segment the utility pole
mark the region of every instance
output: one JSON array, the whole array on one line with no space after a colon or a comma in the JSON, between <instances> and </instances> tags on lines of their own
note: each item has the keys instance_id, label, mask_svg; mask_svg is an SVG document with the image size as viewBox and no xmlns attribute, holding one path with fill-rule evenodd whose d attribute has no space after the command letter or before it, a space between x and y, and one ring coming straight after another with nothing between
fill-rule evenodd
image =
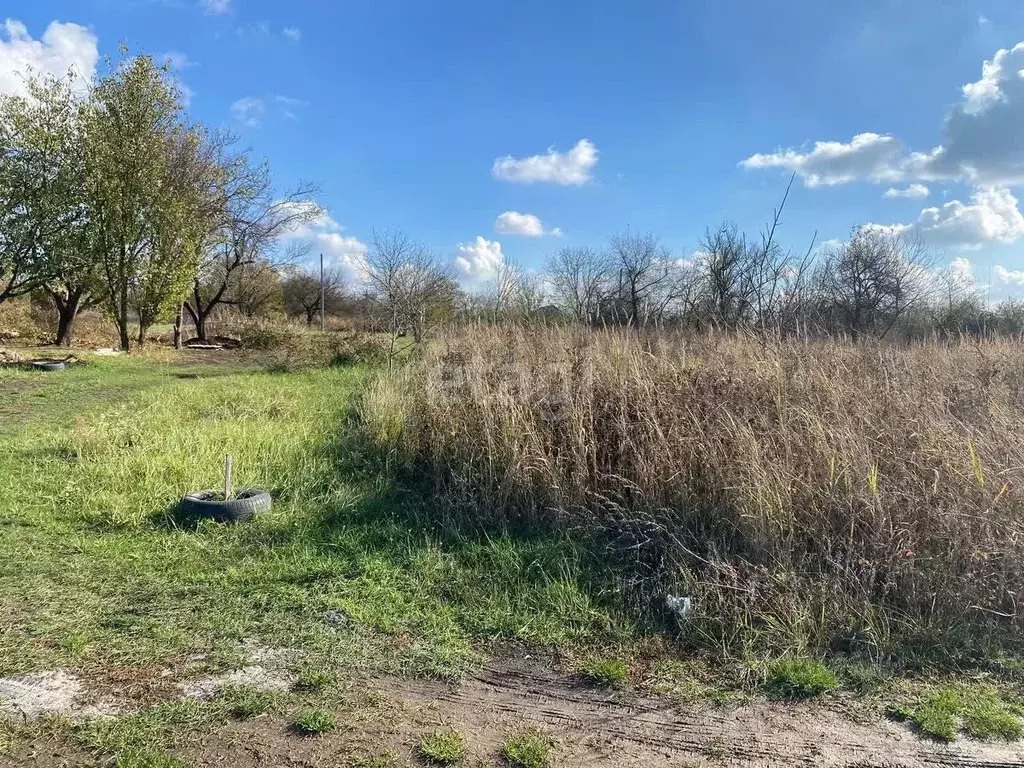
<instances>
[{"instance_id":1,"label":"utility pole","mask_svg":"<svg viewBox=\"0 0 1024 768\"><path fill-rule=\"evenodd\" d=\"M326 327L325 302L325 293L324 270L323 254L321 252L320 257L320 289L321 287L320 304L321 331L325 333Z\"/></svg>"}]
</instances>

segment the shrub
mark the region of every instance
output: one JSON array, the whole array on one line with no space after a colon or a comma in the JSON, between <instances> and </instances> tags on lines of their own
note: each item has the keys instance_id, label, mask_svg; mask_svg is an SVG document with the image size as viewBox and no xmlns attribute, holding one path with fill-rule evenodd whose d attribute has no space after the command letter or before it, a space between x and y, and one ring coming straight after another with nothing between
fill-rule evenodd
<instances>
[{"instance_id":1,"label":"shrub","mask_svg":"<svg viewBox=\"0 0 1024 768\"><path fill-rule=\"evenodd\" d=\"M441 765L453 765L462 761L467 755L467 747L461 734L453 730L447 730L425 735L420 739L419 746L420 754L428 760Z\"/></svg>"},{"instance_id":2,"label":"shrub","mask_svg":"<svg viewBox=\"0 0 1024 768\"><path fill-rule=\"evenodd\" d=\"M364 398L365 428L404 462L444 518L474 526L525 525L585 532L606 542L605 561L619 566L630 605L664 605L664 594L693 596L694 609L681 627L688 642L741 656L752 651L773 658L797 648L817 654L837 647L900 656L928 648L937 660L978 657L997 648L1019 647L1024 636L1024 537L1018 535L1024 485L1013 480L1024 461L1024 348L1009 342L906 346L863 343L754 341L728 337L688 338L677 334L563 329L476 327L454 331L426 349L421 359L379 376Z\"/></svg>"},{"instance_id":3,"label":"shrub","mask_svg":"<svg viewBox=\"0 0 1024 768\"><path fill-rule=\"evenodd\" d=\"M502 749L502 755L510 764L524 768L547 768L550 764L551 740L545 734L533 729L529 729L513 736L506 740Z\"/></svg>"},{"instance_id":4,"label":"shrub","mask_svg":"<svg viewBox=\"0 0 1024 768\"><path fill-rule=\"evenodd\" d=\"M324 733L333 730L335 726L335 720L333 714L325 710L312 710L300 714L292 722L292 727L295 732L304 735L314 735Z\"/></svg>"}]
</instances>

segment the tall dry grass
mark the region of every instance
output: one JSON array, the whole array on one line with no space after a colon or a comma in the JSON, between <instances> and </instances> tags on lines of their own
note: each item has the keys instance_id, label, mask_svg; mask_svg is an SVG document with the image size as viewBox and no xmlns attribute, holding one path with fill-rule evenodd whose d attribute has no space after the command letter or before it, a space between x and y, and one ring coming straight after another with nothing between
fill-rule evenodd
<instances>
[{"instance_id":1,"label":"tall dry grass","mask_svg":"<svg viewBox=\"0 0 1024 768\"><path fill-rule=\"evenodd\" d=\"M426 351L423 359L381 376L365 396L364 417L373 437L388 446L427 488L436 507L463 524L536 523L595 534L618 565L634 608L656 607L667 593L694 596L695 612L682 628L688 640L733 654L803 652L850 647L887 657L979 657L1020 645L1024 588L1024 349L1012 342L904 347L815 342L766 344L734 338L691 339L615 331L478 327L453 332Z\"/></svg>"}]
</instances>

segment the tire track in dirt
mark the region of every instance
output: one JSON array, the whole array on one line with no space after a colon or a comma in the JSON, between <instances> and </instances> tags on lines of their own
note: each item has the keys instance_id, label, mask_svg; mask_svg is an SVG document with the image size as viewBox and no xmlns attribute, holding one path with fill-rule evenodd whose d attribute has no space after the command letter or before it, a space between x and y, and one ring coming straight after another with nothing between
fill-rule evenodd
<instances>
[{"instance_id":1,"label":"tire track in dirt","mask_svg":"<svg viewBox=\"0 0 1024 768\"><path fill-rule=\"evenodd\" d=\"M539 726L559 735L559 766L631 766L655 768L688 764L745 767L834 766L848 768L906 768L928 766L1006 768L1024 766L1024 748L1008 744L987 744L964 739L948 746L921 739L904 726L883 720L871 725L856 724L819 704L788 704L764 701L724 708L681 708L661 698L614 696L584 688L560 673L520 662L507 660L494 663L456 687L433 681L395 681L380 687L388 696L409 705L429 708L450 722L497 741L519 726Z\"/></svg>"}]
</instances>

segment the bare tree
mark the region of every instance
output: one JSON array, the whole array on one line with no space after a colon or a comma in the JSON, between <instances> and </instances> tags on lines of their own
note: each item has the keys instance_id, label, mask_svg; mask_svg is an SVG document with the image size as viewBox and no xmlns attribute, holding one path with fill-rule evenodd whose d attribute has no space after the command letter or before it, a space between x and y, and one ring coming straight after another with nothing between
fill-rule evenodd
<instances>
[{"instance_id":1,"label":"bare tree","mask_svg":"<svg viewBox=\"0 0 1024 768\"><path fill-rule=\"evenodd\" d=\"M712 324L718 327L732 329L739 326L749 311L753 283L750 276L752 250L744 235L733 224L724 224L714 231L708 230L701 244L701 267L705 309Z\"/></svg>"},{"instance_id":2,"label":"bare tree","mask_svg":"<svg viewBox=\"0 0 1024 768\"><path fill-rule=\"evenodd\" d=\"M840 329L849 333L855 340L866 334L886 335L903 316L926 299L929 291L928 276L934 260L919 240L905 238L902 234L873 227L859 227L849 241L826 256L816 272L816 287Z\"/></svg>"},{"instance_id":3,"label":"bare tree","mask_svg":"<svg viewBox=\"0 0 1024 768\"><path fill-rule=\"evenodd\" d=\"M671 254L659 245L658 238L651 234L637 234L627 233L611 237L610 258L617 273L618 310L627 324L639 327L645 326L655 305L655 297L671 280Z\"/></svg>"},{"instance_id":4,"label":"bare tree","mask_svg":"<svg viewBox=\"0 0 1024 768\"><path fill-rule=\"evenodd\" d=\"M448 270L433 253L400 231L375 232L373 236L373 246L367 255L364 270L368 296L372 301L378 325L383 326L392 336L392 353L397 339L405 331L411 331L417 344L423 339L431 306L450 297L451 280Z\"/></svg>"},{"instance_id":5,"label":"bare tree","mask_svg":"<svg viewBox=\"0 0 1024 768\"><path fill-rule=\"evenodd\" d=\"M265 161L254 162L247 153L231 155L228 151L235 138L221 134L217 137L218 165L222 170L211 199L216 208L213 225L206 235L201 263L189 298L184 306L195 327L197 338L206 340L208 319L218 306L238 304L239 298L231 292L238 284L237 275L264 263L278 269L292 263L287 250L279 249L281 239L324 216L324 211L311 200L317 191L315 185L304 181L282 197L275 194L269 164Z\"/></svg>"},{"instance_id":6,"label":"bare tree","mask_svg":"<svg viewBox=\"0 0 1024 768\"><path fill-rule=\"evenodd\" d=\"M234 306L242 316L249 318L267 317L284 311L283 286L280 272L268 261L260 261L254 264L241 267L233 277L233 284L229 289L234 299Z\"/></svg>"},{"instance_id":7,"label":"bare tree","mask_svg":"<svg viewBox=\"0 0 1024 768\"><path fill-rule=\"evenodd\" d=\"M596 319L600 310L602 299L608 292L612 268L606 255L587 247L567 248L560 250L549 258L547 264L547 273L556 302L579 322L588 324Z\"/></svg>"},{"instance_id":8,"label":"bare tree","mask_svg":"<svg viewBox=\"0 0 1024 768\"><path fill-rule=\"evenodd\" d=\"M304 317L308 326L312 325L319 314L333 314L339 312L343 307L345 299L345 280L343 274L337 269L324 270L322 287L319 274L306 270L292 268L286 275L283 281L282 288L286 313L291 317L299 316Z\"/></svg>"}]
</instances>

